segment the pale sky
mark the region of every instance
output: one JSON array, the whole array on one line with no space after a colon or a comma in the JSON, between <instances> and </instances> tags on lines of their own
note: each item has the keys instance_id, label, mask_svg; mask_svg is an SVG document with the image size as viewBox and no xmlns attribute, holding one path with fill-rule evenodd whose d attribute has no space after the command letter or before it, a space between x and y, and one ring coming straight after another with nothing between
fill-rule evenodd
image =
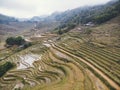
<instances>
[{"instance_id":1,"label":"pale sky","mask_svg":"<svg viewBox=\"0 0 120 90\"><path fill-rule=\"evenodd\" d=\"M11 16L22 18L29 18L34 16L47 15L52 13L56 11L64 11L70 9L76 8L82 6L90 5L103 4L111 0L0 0L0 13Z\"/></svg>"}]
</instances>

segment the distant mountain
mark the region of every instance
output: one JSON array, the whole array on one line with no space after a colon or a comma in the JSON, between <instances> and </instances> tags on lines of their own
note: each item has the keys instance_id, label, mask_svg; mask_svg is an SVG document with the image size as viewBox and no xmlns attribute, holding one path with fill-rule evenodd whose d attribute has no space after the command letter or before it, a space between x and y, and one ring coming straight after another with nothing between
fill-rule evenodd
<instances>
[{"instance_id":1,"label":"distant mountain","mask_svg":"<svg viewBox=\"0 0 120 90\"><path fill-rule=\"evenodd\" d=\"M90 22L96 24L101 24L119 15L120 13L120 0L111 0L111 1L104 5L89 6L76 8L77 9L68 10L64 12L55 12L52 14L48 16L45 15L41 16L35 16L30 19L26 18L16 19L13 17L11 17L0 14L0 24L2 24L11 25L11 26L21 30L22 29L23 29L31 25L33 28L34 29L40 30L44 31L55 30L61 33L67 32L68 31L76 26L80 24L86 24Z\"/></svg>"},{"instance_id":2,"label":"distant mountain","mask_svg":"<svg viewBox=\"0 0 120 90\"><path fill-rule=\"evenodd\" d=\"M55 30L60 30L64 32L66 32L78 25L81 24L86 24L90 22L94 23L95 24L101 24L119 15L120 13L120 0L111 0L111 1L103 5L90 6L80 7L75 9L64 11L66 12L56 12L52 14L49 16L41 18L39 17L34 17L33 16L32 21L37 21L40 23L37 23L36 28L39 29L40 29L46 26L50 26L48 24L50 23L51 26L54 26ZM57 22L57 24L56 26L54 22ZM44 26L43 24L44 22Z\"/></svg>"},{"instance_id":3,"label":"distant mountain","mask_svg":"<svg viewBox=\"0 0 120 90\"><path fill-rule=\"evenodd\" d=\"M19 21L19 20L13 17L5 16L7 15L0 14L0 36L3 35L1 36L10 35L16 35L14 34L19 33L25 30L28 31L26 30L31 30L34 26L34 22L23 21Z\"/></svg>"},{"instance_id":4,"label":"distant mountain","mask_svg":"<svg viewBox=\"0 0 120 90\"><path fill-rule=\"evenodd\" d=\"M49 16L46 15L42 15L44 16L35 16L28 20L31 21L38 21L36 22L44 21L45 18Z\"/></svg>"},{"instance_id":5,"label":"distant mountain","mask_svg":"<svg viewBox=\"0 0 120 90\"><path fill-rule=\"evenodd\" d=\"M13 17L8 16L0 14L0 24L8 24L10 22L17 22L18 20Z\"/></svg>"},{"instance_id":6,"label":"distant mountain","mask_svg":"<svg viewBox=\"0 0 120 90\"><path fill-rule=\"evenodd\" d=\"M27 21L31 19L29 18L17 18L18 21L21 22Z\"/></svg>"},{"instance_id":7,"label":"distant mountain","mask_svg":"<svg viewBox=\"0 0 120 90\"><path fill-rule=\"evenodd\" d=\"M54 30L55 28L59 26L60 22L56 20L56 16L60 14L60 12L54 12L54 13L48 16L46 16L34 17L29 21L37 21L37 22L34 28L38 30L40 31L38 32L45 32Z\"/></svg>"},{"instance_id":8,"label":"distant mountain","mask_svg":"<svg viewBox=\"0 0 120 90\"><path fill-rule=\"evenodd\" d=\"M113 0L107 3L108 4L100 5L83 7L78 8L71 10L66 11L60 14L56 15L55 20L60 22L60 24L56 29L56 30L60 30L61 33L66 32L78 25L81 24L85 24L89 22L91 22L95 24L101 24L107 21L108 21L113 18L119 15L120 13L120 0Z\"/></svg>"}]
</instances>

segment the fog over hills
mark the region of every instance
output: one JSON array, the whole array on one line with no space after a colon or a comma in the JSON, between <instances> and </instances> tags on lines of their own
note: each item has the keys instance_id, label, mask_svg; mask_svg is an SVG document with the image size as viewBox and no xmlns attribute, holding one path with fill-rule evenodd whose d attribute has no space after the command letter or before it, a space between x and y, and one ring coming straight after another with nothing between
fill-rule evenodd
<instances>
[{"instance_id":1,"label":"fog over hills","mask_svg":"<svg viewBox=\"0 0 120 90\"><path fill-rule=\"evenodd\" d=\"M6 0L1 0L0 3L0 12L3 14L16 17L23 18L30 18L34 16L50 15L51 14L57 11L59 12L63 11L61 12L65 11L69 9L73 9L79 7L86 6L90 5L89 6L93 5L104 4L108 2L109 1L111 0L70 0L69 2L65 0L35 0L37 1L31 0L24 0L26 1L20 0L21 1L13 0L12 1Z\"/></svg>"},{"instance_id":2,"label":"fog over hills","mask_svg":"<svg viewBox=\"0 0 120 90\"><path fill-rule=\"evenodd\" d=\"M119 0L114 0L114 1L112 0L112 1L104 5L104 4L93 6L87 6L79 7L74 9L68 10L61 12L55 12L50 15L35 16L31 18L17 18L11 17L1 14L0 15L0 23L3 24L11 25L13 26L12 27L16 28L26 29L22 27L24 27L28 26L27 24L31 25L32 24L36 23L37 21L36 27L34 28L39 29L46 26L53 26L55 27L50 29L52 30L60 28L58 29L61 29L69 28L68 26L72 25L71 26L73 27L79 24L84 24L88 22L101 23L106 21L114 17L119 14L119 11L115 8L119 8L119 3L117 4L115 3ZM22 26L20 26L17 24L15 25L18 25L19 27L15 27L12 24L12 23L20 23L18 22L23 22ZM104 15L107 15L105 16L103 16L103 15L104 12ZM107 17L106 19L103 17ZM107 2L109 1L104 1ZM33 24L32 27L34 26ZM40 24L41 23L43 24Z\"/></svg>"}]
</instances>

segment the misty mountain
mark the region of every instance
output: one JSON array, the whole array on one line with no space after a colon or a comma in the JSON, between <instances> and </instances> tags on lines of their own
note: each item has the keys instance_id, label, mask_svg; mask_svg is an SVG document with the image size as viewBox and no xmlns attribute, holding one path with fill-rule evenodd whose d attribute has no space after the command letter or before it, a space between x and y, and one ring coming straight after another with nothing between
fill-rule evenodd
<instances>
[{"instance_id":1,"label":"misty mountain","mask_svg":"<svg viewBox=\"0 0 120 90\"><path fill-rule=\"evenodd\" d=\"M17 22L18 20L13 17L8 16L0 14L0 24L8 24L10 22Z\"/></svg>"},{"instance_id":2,"label":"misty mountain","mask_svg":"<svg viewBox=\"0 0 120 90\"><path fill-rule=\"evenodd\" d=\"M13 17L8 16L0 14L0 35L7 35L8 33L11 34L15 34L22 31L27 30L25 31L32 29L34 26L34 22L30 22L26 21L27 22L23 21L18 21L20 20Z\"/></svg>"},{"instance_id":3,"label":"misty mountain","mask_svg":"<svg viewBox=\"0 0 120 90\"><path fill-rule=\"evenodd\" d=\"M89 22L91 22L95 24L101 24L107 21L108 21L113 18L119 15L120 15L120 1L118 0L114 0L116 1L111 1L106 4L102 5L90 6L82 7L71 10L66 11L60 14L56 15L55 20L60 22L60 25L55 29L58 30L63 30L63 32L66 32L78 25L81 24L85 24Z\"/></svg>"},{"instance_id":4,"label":"misty mountain","mask_svg":"<svg viewBox=\"0 0 120 90\"><path fill-rule=\"evenodd\" d=\"M64 11L66 12L55 12L52 14L48 16L45 15L41 16L35 16L30 19L27 18L19 19L18 20L12 17L10 17L0 14L0 24L8 24L6 25L10 24L12 26L16 25L18 29L19 28L28 26L32 24L33 24L32 26L34 26L34 22L35 23L36 23L35 27L33 28L40 30L42 29L43 31L46 30L44 31L55 30L53 29L57 30L61 30L62 32L66 32L78 25L81 24L85 24L89 22L91 22L95 24L101 24L119 15L120 13L120 1L118 0L113 0L109 2L108 3L103 5L90 6L80 7L75 9ZM21 21L21 24L20 25L16 24L15 23L20 23ZM12 23L14 22L14 24ZM27 22L27 26L26 24Z\"/></svg>"},{"instance_id":5,"label":"misty mountain","mask_svg":"<svg viewBox=\"0 0 120 90\"><path fill-rule=\"evenodd\" d=\"M44 21L45 18L49 16L46 15L42 15L44 16L35 16L28 20L31 21L38 21L36 22Z\"/></svg>"},{"instance_id":6,"label":"misty mountain","mask_svg":"<svg viewBox=\"0 0 120 90\"><path fill-rule=\"evenodd\" d=\"M113 0L109 2L108 3L103 5L90 6L80 7L75 9L64 11L66 12L56 12L47 17L43 18L37 17L33 18L33 22L34 20L36 21L38 20L39 22L36 27L38 28L36 29L41 29L39 28L43 27L41 23L44 23L44 27L45 26L45 22L47 26L49 21L50 24L50 22L53 23L53 27L54 25L53 21L54 22L60 23L59 24L59 27L58 25L58 24L57 24L55 29L57 30L61 29L60 30L64 29L62 30L66 29L66 31L65 32L70 29L75 27L76 26L80 24L85 24L89 22L93 22L95 24L100 24L105 22L117 16L118 14L119 16L120 10L120 4L119 0Z\"/></svg>"}]
</instances>

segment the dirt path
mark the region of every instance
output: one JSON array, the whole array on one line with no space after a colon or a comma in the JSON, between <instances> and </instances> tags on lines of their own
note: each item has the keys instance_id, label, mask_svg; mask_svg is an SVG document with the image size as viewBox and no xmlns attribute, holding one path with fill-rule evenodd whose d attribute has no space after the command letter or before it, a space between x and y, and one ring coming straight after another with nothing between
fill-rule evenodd
<instances>
[{"instance_id":1,"label":"dirt path","mask_svg":"<svg viewBox=\"0 0 120 90\"><path fill-rule=\"evenodd\" d=\"M120 90L120 86L119 86L113 81L102 72L91 64L86 61L83 59L79 57L68 52L55 46L56 45L52 44L52 47L60 51L73 57L77 59L78 59L86 64L90 67L100 75L106 80L107 80L109 84L117 90Z\"/></svg>"}]
</instances>

